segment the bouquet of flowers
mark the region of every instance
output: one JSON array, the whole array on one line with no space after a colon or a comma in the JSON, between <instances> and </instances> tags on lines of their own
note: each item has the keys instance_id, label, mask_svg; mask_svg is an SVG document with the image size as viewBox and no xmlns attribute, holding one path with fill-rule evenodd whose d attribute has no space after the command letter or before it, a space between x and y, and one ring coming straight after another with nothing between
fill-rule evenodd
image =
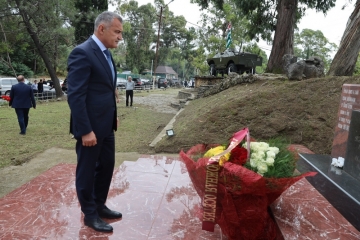
<instances>
[{"instance_id":1,"label":"bouquet of flowers","mask_svg":"<svg viewBox=\"0 0 360 240\"><path fill-rule=\"evenodd\" d=\"M296 164L295 156L288 151L285 144L278 144L278 146L264 142L250 142L249 129L245 128L234 134L228 146L199 144L194 146L187 152L180 151L180 159L186 166L193 184L202 201L201 215L203 223L201 229L214 232L214 225L218 224L226 236L230 239L262 239L270 240L276 238L276 226L269 212L269 205L274 201L290 186L303 177L315 175L317 173L311 172L296 176L293 176ZM242 141L246 136L246 142Z\"/></svg>"}]
</instances>

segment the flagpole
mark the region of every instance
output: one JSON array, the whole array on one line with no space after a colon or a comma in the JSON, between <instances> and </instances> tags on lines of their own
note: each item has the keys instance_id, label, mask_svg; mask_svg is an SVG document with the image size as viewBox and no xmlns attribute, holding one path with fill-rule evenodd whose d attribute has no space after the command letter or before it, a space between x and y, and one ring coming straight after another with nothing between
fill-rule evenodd
<instances>
[{"instance_id":1,"label":"flagpole","mask_svg":"<svg viewBox=\"0 0 360 240\"><path fill-rule=\"evenodd\" d=\"M232 42L231 33L232 29L231 22L229 22L227 29L228 30L226 44L226 49L228 49Z\"/></svg>"}]
</instances>

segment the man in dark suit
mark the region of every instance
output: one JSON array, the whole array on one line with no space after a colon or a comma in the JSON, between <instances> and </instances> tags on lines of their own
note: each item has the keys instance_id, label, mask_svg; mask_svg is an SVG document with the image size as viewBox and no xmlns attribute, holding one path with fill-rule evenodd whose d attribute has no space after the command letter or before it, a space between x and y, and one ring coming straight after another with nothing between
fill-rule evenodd
<instances>
[{"instance_id":1,"label":"man in dark suit","mask_svg":"<svg viewBox=\"0 0 360 240\"><path fill-rule=\"evenodd\" d=\"M41 93L39 94L43 93L43 81L41 78L38 84L38 93Z\"/></svg>"},{"instance_id":2,"label":"man in dark suit","mask_svg":"<svg viewBox=\"0 0 360 240\"><path fill-rule=\"evenodd\" d=\"M10 96L9 106L16 109L15 110L17 116L20 128L20 133L21 135L25 135L28 124L29 116L29 111L31 107L36 108L36 104L32 88L28 85L24 83L25 79L23 75L19 75L17 78L18 82L18 84L16 84L11 87Z\"/></svg>"},{"instance_id":3,"label":"man in dark suit","mask_svg":"<svg viewBox=\"0 0 360 240\"><path fill-rule=\"evenodd\" d=\"M76 190L81 209L84 214L84 224L98 231L109 232L113 231L113 227L100 218L122 218L122 213L111 210L105 205L113 173L115 161L115 140L114 133L117 129L118 120L115 96L116 84L116 68L108 48L117 48L118 44L122 39L122 18L116 13L107 11L102 13L96 18L94 26L94 34L87 40L73 49L68 58L68 91L67 95L69 107L71 111L70 130L76 140L77 165L76 172Z\"/></svg>"}]
</instances>

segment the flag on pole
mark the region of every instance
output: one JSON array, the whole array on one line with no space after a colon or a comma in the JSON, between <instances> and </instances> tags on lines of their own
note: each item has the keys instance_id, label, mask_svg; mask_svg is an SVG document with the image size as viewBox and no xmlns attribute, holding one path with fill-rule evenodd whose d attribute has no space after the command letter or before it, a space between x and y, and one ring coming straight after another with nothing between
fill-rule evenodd
<instances>
[{"instance_id":1,"label":"flag on pole","mask_svg":"<svg viewBox=\"0 0 360 240\"><path fill-rule=\"evenodd\" d=\"M230 46L232 42L231 33L231 29L232 27L230 21L227 28L228 34L227 32L227 37L226 48L230 48L228 47Z\"/></svg>"}]
</instances>

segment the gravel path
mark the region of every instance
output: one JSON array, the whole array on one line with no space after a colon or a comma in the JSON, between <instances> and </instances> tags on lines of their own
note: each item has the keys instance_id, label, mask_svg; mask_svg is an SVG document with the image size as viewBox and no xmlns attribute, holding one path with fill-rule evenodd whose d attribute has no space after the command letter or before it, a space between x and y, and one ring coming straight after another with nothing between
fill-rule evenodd
<instances>
[{"instance_id":1,"label":"gravel path","mask_svg":"<svg viewBox=\"0 0 360 240\"><path fill-rule=\"evenodd\" d=\"M171 103L174 103L179 102L178 96L176 91L172 91L175 93L173 94L168 94L170 93L165 94L161 94L157 93L151 94L148 96L136 96L136 93L134 93L133 102L136 108L136 104L140 104L149 106L158 112L174 114L176 114L179 110L171 106ZM123 97L123 103L125 103L125 94Z\"/></svg>"}]
</instances>

